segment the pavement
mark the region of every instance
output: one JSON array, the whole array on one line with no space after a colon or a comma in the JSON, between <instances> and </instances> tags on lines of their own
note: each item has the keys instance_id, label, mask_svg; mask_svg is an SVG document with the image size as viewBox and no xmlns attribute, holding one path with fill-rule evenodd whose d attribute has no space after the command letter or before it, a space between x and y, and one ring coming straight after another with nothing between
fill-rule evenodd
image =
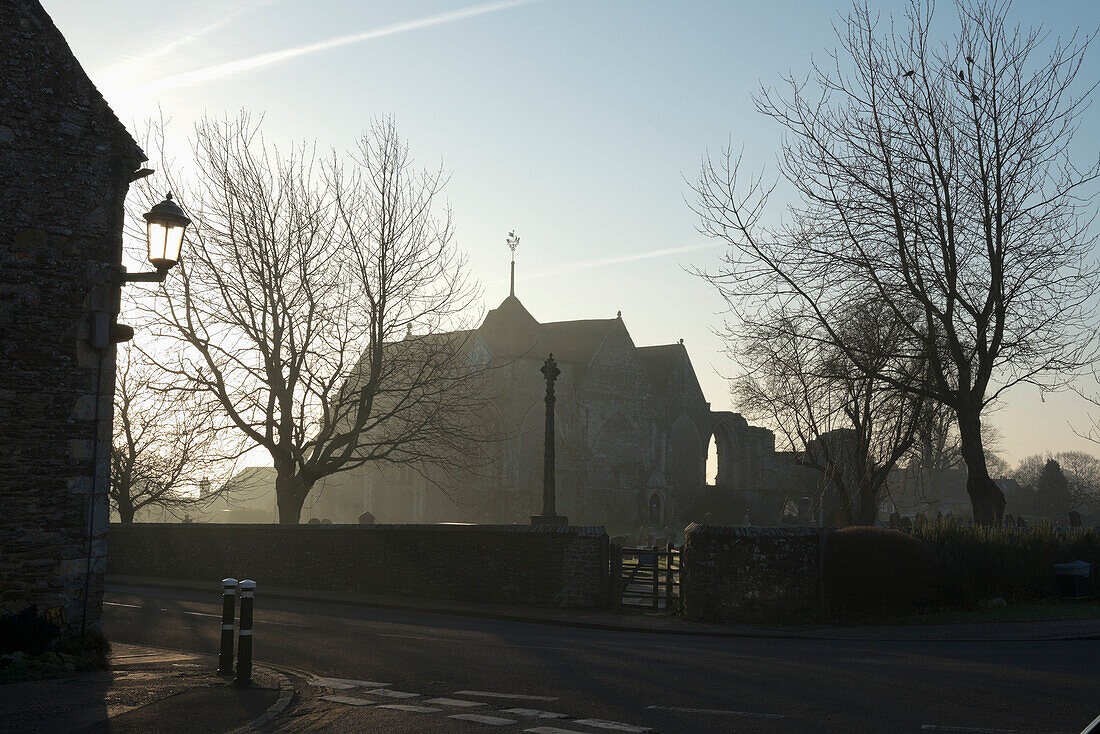
<instances>
[{"instance_id":1,"label":"pavement","mask_svg":"<svg viewBox=\"0 0 1100 734\"><path fill-rule=\"evenodd\" d=\"M242 732L265 723L284 711L293 697L293 686L285 675L264 665L253 666L253 686L239 687L215 675L216 658L137 645L113 643L110 668L66 677L0 686L0 731L97 734L101 732L145 734L177 732Z\"/></svg>"},{"instance_id":2,"label":"pavement","mask_svg":"<svg viewBox=\"0 0 1100 734\"><path fill-rule=\"evenodd\" d=\"M730 637L820 640L881 641L998 641L1100 640L1100 618L1017 622L842 626L810 625L780 625L696 622L674 615L655 613L635 613L617 614L607 609L555 609L407 597L393 595L352 593L273 586L257 588L257 596L296 601L306 601L473 617L498 620L628 632ZM108 575L107 584L221 593L220 581L211 582Z\"/></svg>"}]
</instances>

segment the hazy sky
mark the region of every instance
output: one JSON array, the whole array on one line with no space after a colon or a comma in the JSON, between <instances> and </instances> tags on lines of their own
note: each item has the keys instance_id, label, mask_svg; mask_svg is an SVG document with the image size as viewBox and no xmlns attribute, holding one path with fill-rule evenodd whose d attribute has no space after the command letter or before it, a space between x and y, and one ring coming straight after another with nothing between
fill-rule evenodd
<instances>
[{"instance_id":1,"label":"hazy sky","mask_svg":"<svg viewBox=\"0 0 1100 734\"><path fill-rule=\"evenodd\" d=\"M419 162L434 166L441 159L453 175L447 194L454 210L459 244L469 255L473 276L483 284L485 309L495 307L507 294L508 258L505 236L512 227L522 239L517 256L517 294L539 321L622 316L638 345L685 341L708 399L716 409L732 409L723 377L739 370L710 330L722 324L722 300L685 268L716 266L720 248L699 236L684 197L704 149L743 143L751 165L773 167L779 138L777 127L754 112L752 96L762 83L774 84L785 71L805 72L811 58L835 46L831 24L851 6L844 2L748 2L517 0L484 3L362 0L179 0L163 4L144 0L43 0L44 5L120 118L134 130L161 107L181 140L201 114L232 115L242 108L265 112L264 134L272 142L314 138L322 148L348 149L375 115L393 115ZM1003 455L1014 461L1028 454L1077 448L1093 450L1069 428L1088 426L1088 407L1072 394L1048 396L1043 403L1032 388L1018 388L990 420L1003 431ZM1012 13L1024 24L1042 23L1057 36L1100 26L1100 3L1093 1L1017 2ZM1086 111L1077 147L1094 160L1100 145L1100 108ZM1100 51L1097 45L1081 74L1086 82L1100 80ZM884 14L901 11L902 2L876 2ZM943 1L940 15L949 22L954 9Z\"/></svg>"}]
</instances>

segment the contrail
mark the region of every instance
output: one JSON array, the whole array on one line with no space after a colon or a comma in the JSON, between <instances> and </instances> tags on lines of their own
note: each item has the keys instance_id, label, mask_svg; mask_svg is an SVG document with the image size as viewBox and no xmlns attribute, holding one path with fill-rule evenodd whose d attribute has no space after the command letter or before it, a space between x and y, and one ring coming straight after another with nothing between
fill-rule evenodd
<instances>
[{"instance_id":1,"label":"contrail","mask_svg":"<svg viewBox=\"0 0 1100 734\"><path fill-rule=\"evenodd\" d=\"M176 49L187 45L229 25L239 17L273 4L282 0L257 0L257 2L242 5L227 13L222 13L219 19L175 40L165 44L141 56L124 60L96 74L101 84L106 87L116 87L127 72L139 69L147 63L170 53Z\"/></svg>"},{"instance_id":2,"label":"contrail","mask_svg":"<svg viewBox=\"0 0 1100 734\"><path fill-rule=\"evenodd\" d=\"M539 0L503 0L470 7L433 16L417 19L293 48L272 52L161 78L129 87L126 92L144 92L189 86L222 78L273 64L293 58L323 51L351 44L452 22L530 4Z\"/></svg>"},{"instance_id":3,"label":"contrail","mask_svg":"<svg viewBox=\"0 0 1100 734\"><path fill-rule=\"evenodd\" d=\"M708 243L677 247L665 248L648 252L576 261L557 268L542 270L537 273L518 278L521 281L528 281L602 267L611 265L663 257L717 247L716 243Z\"/></svg>"}]
</instances>

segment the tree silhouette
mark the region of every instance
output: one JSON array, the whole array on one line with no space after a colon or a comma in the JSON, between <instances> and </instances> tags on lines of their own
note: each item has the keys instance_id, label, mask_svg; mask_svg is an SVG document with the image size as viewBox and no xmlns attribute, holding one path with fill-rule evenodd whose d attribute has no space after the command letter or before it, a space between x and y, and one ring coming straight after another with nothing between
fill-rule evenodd
<instances>
[{"instance_id":1,"label":"tree silhouette","mask_svg":"<svg viewBox=\"0 0 1100 734\"><path fill-rule=\"evenodd\" d=\"M446 473L466 471L484 458L485 424L472 418L489 398L481 389L484 367L467 357L466 332L456 329L475 292L465 277L465 260L454 246L450 214L439 201L447 179L443 170L417 170L391 119L372 124L347 164L336 154L321 162L308 144L281 151L266 144L248 114L234 120L198 122L192 140L195 176L174 182L193 222L187 254L159 291L160 299L142 299L159 345L157 363L177 390L212 395L237 431L272 456L280 523L299 523L303 503L319 479L372 462L436 467Z\"/></svg>"},{"instance_id":2,"label":"tree silhouette","mask_svg":"<svg viewBox=\"0 0 1100 734\"><path fill-rule=\"evenodd\" d=\"M986 407L1013 386L1027 382L1051 389L1063 387L1094 357L1094 299L1097 284L1091 204L1100 168L1094 157L1083 165L1071 155L1071 142L1093 86L1088 81L1078 95L1075 82L1089 38L1052 42L1042 30L1010 26L1005 3L979 0L957 3L958 25L952 37L942 40L933 33L933 3L913 0L903 26L885 25L865 5L857 5L837 31L840 47L824 64L814 62L809 78L787 77L785 94L765 88L757 100L757 109L779 123L787 134L780 154L780 174L798 196L785 218L770 217L768 202L776 187L740 173L740 158L728 147L719 158L706 157L694 190L701 231L730 245L722 267L705 275L723 294L736 317L758 322L780 303L813 316L825 338L857 369L902 389L948 406L955 414L970 498L978 523L998 523L1005 498L988 473L981 421ZM896 359L879 368L840 327L853 304L874 296L890 306L907 330ZM896 368L918 358L927 360L927 374L917 375Z\"/></svg>"}]
</instances>

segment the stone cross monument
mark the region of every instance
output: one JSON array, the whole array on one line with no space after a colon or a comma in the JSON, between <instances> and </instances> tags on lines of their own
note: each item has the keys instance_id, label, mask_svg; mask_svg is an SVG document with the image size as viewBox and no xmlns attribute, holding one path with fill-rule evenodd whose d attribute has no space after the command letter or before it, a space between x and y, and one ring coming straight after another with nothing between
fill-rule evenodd
<instances>
[{"instance_id":1,"label":"stone cross monument","mask_svg":"<svg viewBox=\"0 0 1100 734\"><path fill-rule=\"evenodd\" d=\"M546 405L544 457L543 510L541 514L532 516L532 525L548 525L563 526L568 524L567 518L556 514L555 501L555 405L556 400L554 382L561 373L551 353L541 369L547 384L545 401Z\"/></svg>"}]
</instances>

